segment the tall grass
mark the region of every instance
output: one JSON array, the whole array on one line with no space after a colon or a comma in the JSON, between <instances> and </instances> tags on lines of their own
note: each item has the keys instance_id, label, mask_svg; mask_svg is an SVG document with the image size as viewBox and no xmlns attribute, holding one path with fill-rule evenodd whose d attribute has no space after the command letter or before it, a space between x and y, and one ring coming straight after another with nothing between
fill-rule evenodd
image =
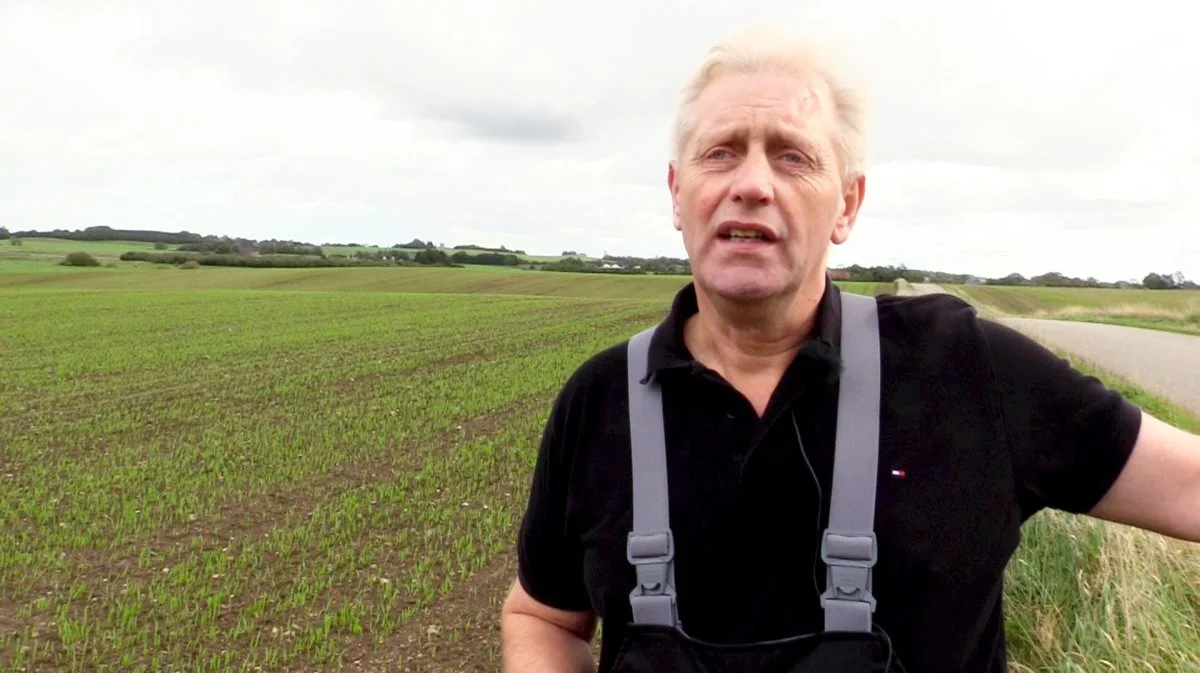
<instances>
[{"instance_id":1,"label":"tall grass","mask_svg":"<svg viewBox=\"0 0 1200 673\"><path fill-rule=\"evenodd\" d=\"M1200 546L1126 526L1048 510L1034 517L1024 527L1021 548L1007 569L1006 629L1010 650L1010 670L1017 672L1113 671L1200 672ZM1200 432L1200 421L1187 412L1087 363L1060 352L1083 372L1096 376L1156 417L1192 432Z\"/></svg>"}]
</instances>

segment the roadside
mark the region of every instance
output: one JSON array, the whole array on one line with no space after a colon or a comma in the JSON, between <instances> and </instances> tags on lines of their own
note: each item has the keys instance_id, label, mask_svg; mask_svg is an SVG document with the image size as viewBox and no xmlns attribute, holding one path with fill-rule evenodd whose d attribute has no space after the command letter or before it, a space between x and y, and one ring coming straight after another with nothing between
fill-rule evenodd
<instances>
[{"instance_id":1,"label":"roadside","mask_svg":"<svg viewBox=\"0 0 1200 673\"><path fill-rule=\"evenodd\" d=\"M1104 323L1030 318L1011 316L968 295L931 284L906 284L897 283L898 294L913 296L940 292L958 296L976 307L981 317L1013 327L1048 346L1071 354L1119 377L1124 378L1154 394L1163 397L1195 414L1200 416L1200 337L1180 333Z\"/></svg>"},{"instance_id":2,"label":"roadside","mask_svg":"<svg viewBox=\"0 0 1200 673\"><path fill-rule=\"evenodd\" d=\"M1020 318L1002 318L1001 322L1044 342L1070 352L1140 386L1157 395L1167 398L1196 415L1200 415L1200 337L1166 331L1099 323Z\"/></svg>"},{"instance_id":3,"label":"roadside","mask_svg":"<svg viewBox=\"0 0 1200 673\"><path fill-rule=\"evenodd\" d=\"M1200 623L1196 593L1200 555L1195 545L1086 517L1045 510L1023 526L1021 546L1006 570L1007 634L1011 671L1096 670L1099 661L1112 670L1194 670L1200 658L1193 635ZM1046 345L1086 374L1094 376L1155 416L1194 433L1200 429L1200 337L1107 324L1016 318L960 292L932 285L899 288L897 294L912 296L941 290L972 303L982 318L1010 325Z\"/></svg>"}]
</instances>

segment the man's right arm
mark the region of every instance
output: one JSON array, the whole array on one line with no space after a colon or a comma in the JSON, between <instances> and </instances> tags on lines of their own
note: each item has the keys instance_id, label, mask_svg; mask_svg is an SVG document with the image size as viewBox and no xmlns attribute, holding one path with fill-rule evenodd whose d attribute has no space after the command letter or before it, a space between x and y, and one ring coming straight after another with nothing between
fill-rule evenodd
<instances>
[{"instance_id":1,"label":"man's right arm","mask_svg":"<svg viewBox=\"0 0 1200 673\"><path fill-rule=\"evenodd\" d=\"M572 466L576 464L580 433L586 432L580 425L584 407L597 405L587 399L589 372L585 366L574 373L557 397L546 425L531 478L528 502L517 538L517 579L501 610L502 658L504 673L594 673L597 668L590 646L597 624L584 578L584 556L579 537L568 520L568 503L571 498Z\"/></svg>"},{"instance_id":2,"label":"man's right arm","mask_svg":"<svg viewBox=\"0 0 1200 673\"><path fill-rule=\"evenodd\" d=\"M502 608L501 620L503 673L596 673L596 664L590 646L596 627L596 618L591 612L569 612L546 606L530 596L517 580Z\"/></svg>"}]
</instances>

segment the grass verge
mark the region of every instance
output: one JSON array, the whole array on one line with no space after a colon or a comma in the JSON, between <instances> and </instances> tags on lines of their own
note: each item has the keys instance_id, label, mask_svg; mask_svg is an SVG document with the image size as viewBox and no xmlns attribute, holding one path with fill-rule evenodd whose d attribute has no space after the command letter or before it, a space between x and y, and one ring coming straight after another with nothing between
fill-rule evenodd
<instances>
[{"instance_id":1,"label":"grass verge","mask_svg":"<svg viewBox=\"0 0 1200 673\"><path fill-rule=\"evenodd\" d=\"M1006 606L1010 670L1021 673L1032 671L1200 671L1200 550L1199 546L1130 527L1049 510L1034 517L1024 527L1021 548L1008 567ZM1178 407L1065 352L1056 351L1083 372L1095 376L1152 415L1191 432L1200 432L1200 420Z\"/></svg>"}]
</instances>

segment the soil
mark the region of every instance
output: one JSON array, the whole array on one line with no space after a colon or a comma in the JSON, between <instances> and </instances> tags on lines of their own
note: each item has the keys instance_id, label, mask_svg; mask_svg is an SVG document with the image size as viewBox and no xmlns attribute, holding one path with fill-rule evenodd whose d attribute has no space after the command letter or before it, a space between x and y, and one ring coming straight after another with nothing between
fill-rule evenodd
<instances>
[{"instance_id":1,"label":"soil","mask_svg":"<svg viewBox=\"0 0 1200 673\"><path fill-rule=\"evenodd\" d=\"M359 673L475 673L493 672L500 669L500 637L499 620L501 605L515 578L516 568L516 555L511 551L495 559L391 635L380 645L356 644L347 654L344 660L347 669Z\"/></svg>"},{"instance_id":2,"label":"soil","mask_svg":"<svg viewBox=\"0 0 1200 673\"><path fill-rule=\"evenodd\" d=\"M516 554L510 550L493 561L410 621L381 644L368 650L360 646L349 651L345 660L346 669L355 673L493 673L501 668L501 635L499 621L502 604L516 578ZM593 656L599 657L599 638L593 644Z\"/></svg>"}]
</instances>

